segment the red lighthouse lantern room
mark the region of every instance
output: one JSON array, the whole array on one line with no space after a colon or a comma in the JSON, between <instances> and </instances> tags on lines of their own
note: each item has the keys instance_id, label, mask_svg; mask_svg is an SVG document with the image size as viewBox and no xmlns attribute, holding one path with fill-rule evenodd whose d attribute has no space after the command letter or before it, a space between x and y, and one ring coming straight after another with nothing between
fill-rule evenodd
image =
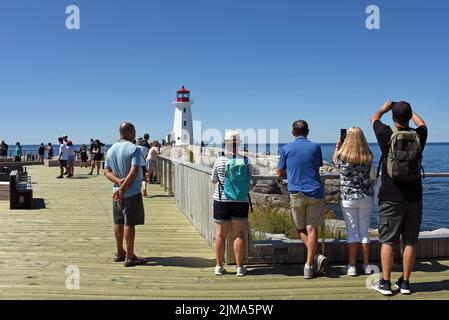
<instances>
[{"instance_id":1,"label":"red lighthouse lantern room","mask_svg":"<svg viewBox=\"0 0 449 320\"><path fill-rule=\"evenodd\" d=\"M190 102L190 91L186 89L185 88L183 85L181 89L177 91L177 96L176 101L179 102Z\"/></svg>"}]
</instances>

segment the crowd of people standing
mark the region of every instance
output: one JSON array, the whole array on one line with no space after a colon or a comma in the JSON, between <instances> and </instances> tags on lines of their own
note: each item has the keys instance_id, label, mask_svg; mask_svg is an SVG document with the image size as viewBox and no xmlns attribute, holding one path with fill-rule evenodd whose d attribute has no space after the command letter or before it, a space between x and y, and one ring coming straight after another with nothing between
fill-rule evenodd
<instances>
[{"instance_id":1,"label":"crowd of people standing","mask_svg":"<svg viewBox=\"0 0 449 320\"><path fill-rule=\"evenodd\" d=\"M373 156L362 129L355 126L338 139L333 158L334 163L340 170L340 203L346 224L348 251L347 275L355 277L358 273L356 262L358 246L362 248L363 264L361 270L363 274L370 274L374 271L370 263L370 249L369 222L374 202L378 200L379 241L381 245L382 278L373 285L372 289L385 295L392 295L391 278L394 245L403 244L403 273L393 285L403 294L411 294L410 279L416 256L416 248L422 217L422 186L421 169L422 155L427 139L427 127L423 119L413 112L409 103L388 101L372 116L371 121L382 155L376 180L371 178ZM325 195L320 173L323 162L321 147L308 139L309 125L305 120L296 120L291 127L294 141L282 147L278 168L278 177L287 178L291 215L298 234L306 249L306 256L303 275L305 279L311 279L323 273L328 259L318 251L318 227L322 226L325 218ZM151 165L152 158L151 151L143 138L135 139L135 127L130 123L122 123L120 127L120 142L114 144L108 152L105 168L105 175L113 184L113 211L117 252L114 261L123 261L126 267L144 264L145 260L134 254L135 226L144 224L145 216L142 200L142 182ZM216 260L215 274L219 276L225 273L223 265L226 239L231 227L234 235L233 246L237 267L237 276L245 276L248 271L243 264L249 211L252 206L249 194L252 171L251 159L240 152L241 139L238 132L227 132L224 141L225 153L217 158L213 166L211 180L216 185L213 197L213 216L215 223L215 233L214 248ZM391 111L394 126L390 127L380 121L383 115ZM409 127L412 120L416 128ZM123 238L126 242L126 251L123 245ZM147 190L144 183L143 194Z\"/></svg>"}]
</instances>

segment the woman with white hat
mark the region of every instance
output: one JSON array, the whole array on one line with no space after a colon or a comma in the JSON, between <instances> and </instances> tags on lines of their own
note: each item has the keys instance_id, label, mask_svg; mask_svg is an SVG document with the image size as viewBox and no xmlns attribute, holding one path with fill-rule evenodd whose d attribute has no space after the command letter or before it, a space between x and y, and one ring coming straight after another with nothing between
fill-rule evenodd
<instances>
[{"instance_id":1,"label":"woman with white hat","mask_svg":"<svg viewBox=\"0 0 449 320\"><path fill-rule=\"evenodd\" d=\"M251 165L249 159L239 154L239 147L241 143L240 134L235 131L230 131L225 134L224 144L225 146L225 154L217 158L213 166L212 175L212 182L216 185L214 195L214 217L216 228L216 235L214 243L214 248L216 259L215 275L222 275L224 271L223 265L226 239L230 227L235 238L233 245L237 268L236 276L243 276L247 273L247 269L243 264L245 249L245 242L247 229L249 205L249 192L251 177Z\"/></svg>"}]
</instances>

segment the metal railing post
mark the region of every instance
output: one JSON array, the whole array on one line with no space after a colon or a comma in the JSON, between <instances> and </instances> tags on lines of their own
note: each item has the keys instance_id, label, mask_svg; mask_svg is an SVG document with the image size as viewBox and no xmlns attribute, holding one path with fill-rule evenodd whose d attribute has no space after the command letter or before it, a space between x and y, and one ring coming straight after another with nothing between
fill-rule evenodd
<instances>
[{"instance_id":1,"label":"metal railing post","mask_svg":"<svg viewBox=\"0 0 449 320\"><path fill-rule=\"evenodd\" d=\"M326 230L325 226L326 222L326 217L324 212L324 217L322 226L321 227L321 242L322 240L321 247L321 254L324 255L325 255L325 250L326 234L325 236ZM326 203L325 184L325 179L322 177L321 176L321 181L324 192L324 197L325 205ZM326 209L326 205L325 206Z\"/></svg>"},{"instance_id":2,"label":"metal railing post","mask_svg":"<svg viewBox=\"0 0 449 320\"><path fill-rule=\"evenodd\" d=\"M168 164L168 193L171 197L173 194L173 164L170 160Z\"/></svg>"},{"instance_id":3,"label":"metal railing post","mask_svg":"<svg viewBox=\"0 0 449 320\"><path fill-rule=\"evenodd\" d=\"M164 161L164 184L163 188L164 186L164 191L168 191L168 160Z\"/></svg>"}]
</instances>

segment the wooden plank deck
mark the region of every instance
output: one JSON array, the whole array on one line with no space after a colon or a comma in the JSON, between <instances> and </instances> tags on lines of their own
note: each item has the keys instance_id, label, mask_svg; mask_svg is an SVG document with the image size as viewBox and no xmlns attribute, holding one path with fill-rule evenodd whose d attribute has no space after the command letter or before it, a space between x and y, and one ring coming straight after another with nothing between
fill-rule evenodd
<instances>
[{"instance_id":1,"label":"wooden plank deck","mask_svg":"<svg viewBox=\"0 0 449 320\"><path fill-rule=\"evenodd\" d=\"M86 176L87 169L77 169L76 179L55 179L58 169L41 166L28 168L32 179L36 198L45 198L46 209L26 211L9 211L9 201L0 201L0 294L0 299L387 299L365 288L366 276L348 277L341 273L341 266L331 266L328 276L310 280L303 280L301 265L265 266L250 267L248 276L240 278L235 277L235 266L226 267L229 273L219 278L213 275L214 263L213 251L176 208L173 202L157 185L151 185L151 194L156 197L144 200L146 212L146 225L137 228L136 251L139 255L149 258L149 265L125 269L122 264L113 262L114 246L111 206L111 184L102 176ZM406 298L400 294L388 299L449 299L449 261L444 260L417 263L417 271L413 277L414 288L419 291ZM69 264L79 267L81 277L79 290L69 290L65 288L66 268ZM394 272L395 279L400 273Z\"/></svg>"}]
</instances>

